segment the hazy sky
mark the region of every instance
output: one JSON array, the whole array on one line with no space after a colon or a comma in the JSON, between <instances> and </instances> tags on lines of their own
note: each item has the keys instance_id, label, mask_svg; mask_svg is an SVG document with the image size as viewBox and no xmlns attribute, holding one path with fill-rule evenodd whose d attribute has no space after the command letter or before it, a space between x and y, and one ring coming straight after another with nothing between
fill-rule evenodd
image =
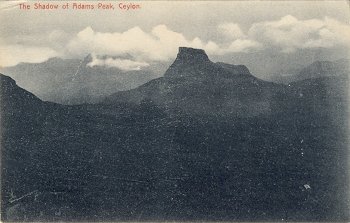
<instances>
[{"instance_id":1,"label":"hazy sky","mask_svg":"<svg viewBox=\"0 0 350 223\"><path fill-rule=\"evenodd\" d=\"M348 57L350 45L350 15L349 4L345 1L190 1L142 1L132 2L140 5L141 9L128 11L118 9L118 4L130 2L104 1L104 3L113 3L116 10L20 10L18 6L19 1L0 2L0 66L12 66L22 62L42 62L51 57L76 58L81 58L92 52L96 60L94 65L113 66L123 66L123 62L127 63L127 67L133 70L133 66L144 67L153 63L171 61L176 55L178 46L188 46L205 49L211 59L215 61L219 60L236 64L241 63L247 64L252 71L261 75L266 75L279 69L282 70L321 59L332 60ZM71 7L74 2L84 4L91 4L96 6L97 2L91 1L69 1ZM41 1L41 3L48 3L62 5L68 1ZM36 1L26 1L33 8ZM125 58L127 54L128 60L115 59L118 57ZM109 56L101 58L104 54Z\"/></svg>"}]
</instances>

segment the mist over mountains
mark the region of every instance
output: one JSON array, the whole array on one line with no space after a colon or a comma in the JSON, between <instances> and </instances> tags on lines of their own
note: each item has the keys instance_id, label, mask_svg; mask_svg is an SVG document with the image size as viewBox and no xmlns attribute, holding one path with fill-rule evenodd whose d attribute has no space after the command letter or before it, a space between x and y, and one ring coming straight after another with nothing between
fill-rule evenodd
<instances>
[{"instance_id":1,"label":"mist over mountains","mask_svg":"<svg viewBox=\"0 0 350 223\"><path fill-rule=\"evenodd\" d=\"M166 68L167 64L161 64L153 65L141 70L122 70L116 67L110 67L93 63L93 58L90 54L81 60L75 59L68 59L52 58L45 62L41 63L23 63L13 67L1 68L1 72L8 74L17 81L20 86L31 91L43 100L48 101L65 104L72 104L93 103L99 101L105 97L117 91L131 89L145 83L150 80L160 76Z\"/></svg>"},{"instance_id":2,"label":"mist over mountains","mask_svg":"<svg viewBox=\"0 0 350 223\"><path fill-rule=\"evenodd\" d=\"M80 90L78 102L109 93L96 103L76 105L63 105L45 101L17 85L15 79L0 74L1 94L1 169L2 173L1 198L1 218L5 221L282 221L348 221L350 217L348 161L349 152L348 135L349 100L348 93L349 81L348 72L331 62L316 62L300 72L304 77L286 85L262 80L252 75L246 66L212 62L203 50L183 47L179 49L177 57L163 75L155 77L151 74L140 81L138 71L127 72L131 77L130 89L116 91L115 69L81 66L82 72L76 70L76 65L91 63L90 56L81 61L69 60L70 67L64 65L67 61L56 59L47 61L45 66L31 64L33 71L37 71L32 80L38 79L37 75L51 69L50 75L55 74L57 79L49 84L60 88L59 82L66 86L65 100L70 96L69 90ZM67 75L58 76L63 66L67 69ZM100 85L107 89L95 89ZM48 89L42 86L42 93Z\"/></svg>"},{"instance_id":3,"label":"mist over mountains","mask_svg":"<svg viewBox=\"0 0 350 223\"><path fill-rule=\"evenodd\" d=\"M278 83L282 83L287 84L293 82L302 80L322 77L333 76L343 76L349 73L350 67L350 60L346 59L341 59L334 61L316 61L306 67L292 70L287 74L277 75L271 76L270 80Z\"/></svg>"},{"instance_id":4,"label":"mist over mountains","mask_svg":"<svg viewBox=\"0 0 350 223\"><path fill-rule=\"evenodd\" d=\"M114 57L106 55L100 56L89 54L84 58L80 59L70 59L52 58L42 63L22 63L12 67L8 67L0 68L0 71L16 80L17 84L33 93L43 100L64 104L72 104L95 103L103 101L107 97L116 92L128 90L136 88L149 81L163 76L166 70L172 64L169 62L159 62L148 64L137 63L132 61L132 57L127 55L123 57ZM340 59L335 61L316 61L311 64L306 64L305 66L297 65L287 71L282 71L278 72L278 68L271 76L261 75L255 67L255 76L259 76L264 80L277 83L287 84L291 82L312 78L327 76L341 75L349 71L349 60L345 59ZM220 64L227 67L223 62L217 62L216 66ZM250 65L253 62L249 61Z\"/></svg>"}]
</instances>

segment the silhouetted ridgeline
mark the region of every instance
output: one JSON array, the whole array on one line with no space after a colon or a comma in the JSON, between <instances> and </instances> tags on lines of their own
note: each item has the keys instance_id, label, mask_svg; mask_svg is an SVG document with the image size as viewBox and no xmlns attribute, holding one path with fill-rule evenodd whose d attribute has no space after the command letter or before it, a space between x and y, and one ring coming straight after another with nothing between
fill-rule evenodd
<instances>
[{"instance_id":1,"label":"silhouetted ridgeline","mask_svg":"<svg viewBox=\"0 0 350 223\"><path fill-rule=\"evenodd\" d=\"M90 105L68 106L45 102L18 86L11 78L1 75L1 137L2 199L1 216L3 221L90 221L97 220L112 221L121 220L144 221L164 220L289 221L345 221L349 220L348 111L348 75L312 78L285 85L271 83L255 78L245 66L211 62L203 50L180 48L179 55L163 76L129 91L118 92L106 98L103 103Z\"/></svg>"}]
</instances>

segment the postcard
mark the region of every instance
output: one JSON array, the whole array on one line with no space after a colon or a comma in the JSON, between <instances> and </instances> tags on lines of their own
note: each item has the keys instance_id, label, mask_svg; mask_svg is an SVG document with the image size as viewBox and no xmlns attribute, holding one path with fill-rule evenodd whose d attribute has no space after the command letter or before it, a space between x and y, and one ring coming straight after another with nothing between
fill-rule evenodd
<instances>
[{"instance_id":1,"label":"postcard","mask_svg":"<svg viewBox=\"0 0 350 223\"><path fill-rule=\"evenodd\" d=\"M91 222L95 221L104 222L217 222L350 221L349 83L350 13L348 1L139 1L18 0L0 2L0 108L1 182L1 222Z\"/></svg>"}]
</instances>

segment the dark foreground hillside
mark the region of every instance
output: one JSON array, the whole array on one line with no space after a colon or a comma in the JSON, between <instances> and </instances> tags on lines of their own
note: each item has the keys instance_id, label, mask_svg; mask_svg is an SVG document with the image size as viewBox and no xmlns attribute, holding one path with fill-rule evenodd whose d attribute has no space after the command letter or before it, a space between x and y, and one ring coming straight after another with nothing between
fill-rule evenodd
<instances>
[{"instance_id":1,"label":"dark foreground hillside","mask_svg":"<svg viewBox=\"0 0 350 223\"><path fill-rule=\"evenodd\" d=\"M347 95L348 77L325 77L297 82L287 86L264 83L249 76L248 80L258 84L254 91L267 92L261 98L269 108L245 116L227 112L231 106L221 105L220 113L192 112L188 109L175 108L173 103L160 103L147 96L136 103L126 100L125 93L121 102L115 99L110 103L92 105L66 106L44 102L19 87L8 77L1 75L1 137L2 199L1 216L3 221L110 221L121 220L144 221L164 220L291 221L349 221L349 200L348 99ZM238 99L244 108L249 108L244 102L257 102L252 95L247 95L246 99ZM191 103L196 103L196 95L187 96ZM179 95L170 93L173 100L180 100ZM215 65L214 69L221 70L223 65ZM226 97L224 93L212 97ZM226 90L231 95L240 95ZM182 104L190 106L189 101Z\"/></svg>"}]
</instances>

